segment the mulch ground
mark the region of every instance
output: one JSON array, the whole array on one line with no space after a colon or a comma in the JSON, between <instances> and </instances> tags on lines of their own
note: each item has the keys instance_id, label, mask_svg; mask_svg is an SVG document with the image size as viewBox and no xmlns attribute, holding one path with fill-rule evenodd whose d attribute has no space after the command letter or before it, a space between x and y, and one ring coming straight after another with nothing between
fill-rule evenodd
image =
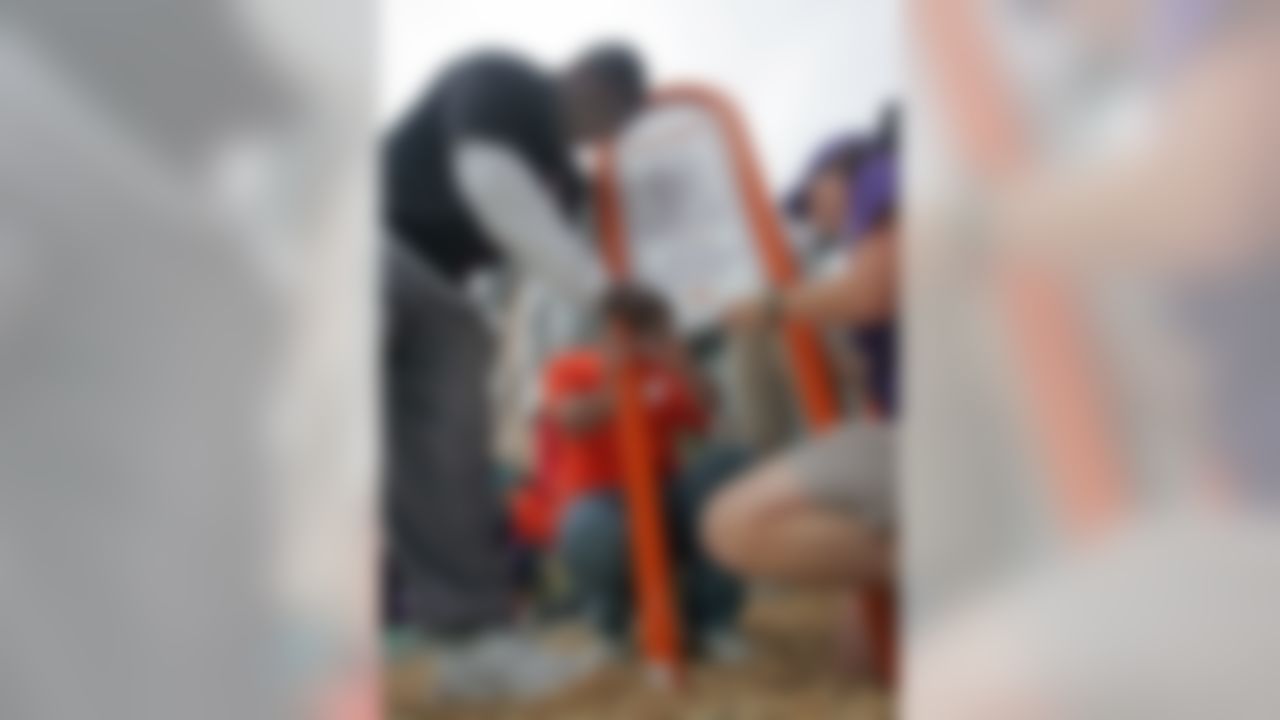
<instances>
[{"instance_id":1,"label":"mulch ground","mask_svg":"<svg viewBox=\"0 0 1280 720\"><path fill-rule=\"evenodd\" d=\"M426 695L431 667L423 656L402 659L389 668L386 682L388 717L398 720L888 720L894 713L887 693L852 673L840 650L841 618L848 616L849 599L837 593L757 592L743 622L753 652L750 660L734 667L698 666L691 668L687 689L665 693L654 689L637 663L617 663L562 695L535 704L452 707L432 702Z\"/></svg>"}]
</instances>

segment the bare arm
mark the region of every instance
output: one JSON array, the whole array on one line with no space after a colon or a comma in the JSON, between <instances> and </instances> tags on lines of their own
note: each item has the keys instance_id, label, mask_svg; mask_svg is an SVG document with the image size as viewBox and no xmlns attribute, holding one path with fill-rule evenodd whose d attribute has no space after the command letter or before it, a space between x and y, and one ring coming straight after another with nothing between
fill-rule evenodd
<instances>
[{"instance_id":1,"label":"bare arm","mask_svg":"<svg viewBox=\"0 0 1280 720\"><path fill-rule=\"evenodd\" d=\"M898 268L895 229L889 226L868 236L858 248L845 269L835 276L813 279L771 297L749 301L731 310L727 320L730 325L746 328L759 327L777 319L795 318L823 325L846 326L874 325L891 319L897 311Z\"/></svg>"},{"instance_id":2,"label":"bare arm","mask_svg":"<svg viewBox=\"0 0 1280 720\"><path fill-rule=\"evenodd\" d=\"M821 324L844 325L870 325L890 319L897 310L897 252L891 229L883 229L867 238L857 249L844 271L834 277L800 285L784 294L780 300L784 316L797 317Z\"/></svg>"}]
</instances>

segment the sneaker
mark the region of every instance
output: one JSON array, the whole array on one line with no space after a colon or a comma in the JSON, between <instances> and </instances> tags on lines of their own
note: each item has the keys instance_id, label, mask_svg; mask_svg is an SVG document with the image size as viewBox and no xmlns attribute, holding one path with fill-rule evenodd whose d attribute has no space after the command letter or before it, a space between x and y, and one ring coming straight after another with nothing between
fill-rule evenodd
<instances>
[{"instance_id":1,"label":"sneaker","mask_svg":"<svg viewBox=\"0 0 1280 720\"><path fill-rule=\"evenodd\" d=\"M548 648L527 632L511 629L502 629L486 633L461 643L451 643L438 646L433 654L434 666L433 698L449 701L529 701L546 697L575 684L591 674L603 664L604 657L598 646L580 651Z\"/></svg>"}]
</instances>

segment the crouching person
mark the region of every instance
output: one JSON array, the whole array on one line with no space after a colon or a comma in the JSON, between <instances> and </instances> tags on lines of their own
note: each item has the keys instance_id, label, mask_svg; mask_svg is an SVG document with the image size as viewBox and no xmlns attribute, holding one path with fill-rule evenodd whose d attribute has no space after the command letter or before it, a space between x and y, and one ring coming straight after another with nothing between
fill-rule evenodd
<instances>
[{"instance_id":1,"label":"crouching person","mask_svg":"<svg viewBox=\"0 0 1280 720\"><path fill-rule=\"evenodd\" d=\"M740 659L746 650L735 628L742 592L739 582L714 565L699 545L697 529L703 510L717 486L744 466L737 452L724 448L705 448L687 461L682 460L681 446L706 434L711 401L673 330L670 311L661 298L645 289L626 287L612 290L602 302L600 330L593 345L571 349L553 358L545 372L545 416L554 438L559 506L556 512L554 547L595 624L614 648L626 647L632 615L628 517L623 490L623 464L615 430L615 373L622 357L634 358L641 368L645 411L662 484L669 548L692 652L715 662Z\"/></svg>"}]
</instances>

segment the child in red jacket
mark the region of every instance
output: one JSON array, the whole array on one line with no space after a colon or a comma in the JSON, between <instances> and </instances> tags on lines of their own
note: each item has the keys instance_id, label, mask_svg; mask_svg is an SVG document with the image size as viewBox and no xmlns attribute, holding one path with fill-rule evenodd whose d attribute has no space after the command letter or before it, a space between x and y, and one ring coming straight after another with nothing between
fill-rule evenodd
<instances>
[{"instance_id":1,"label":"child in red jacket","mask_svg":"<svg viewBox=\"0 0 1280 720\"><path fill-rule=\"evenodd\" d=\"M712 491L743 464L735 454L726 451L704 452L696 462L682 462L681 442L705 433L709 420L710 399L673 331L671 314L661 297L640 288L624 287L611 291L602 304L602 328L594 344L569 350L552 359L545 373L543 418L555 452L549 497L556 498L549 512L555 529L553 545L599 628L609 638L620 643L625 639L631 616L627 515L621 488L623 469L616 434L615 375L621 358L628 357L639 365L645 416L663 489L670 546L687 627L696 649L725 660L742 653L734 628L742 594L738 582L711 564L697 541L698 519Z\"/></svg>"}]
</instances>

